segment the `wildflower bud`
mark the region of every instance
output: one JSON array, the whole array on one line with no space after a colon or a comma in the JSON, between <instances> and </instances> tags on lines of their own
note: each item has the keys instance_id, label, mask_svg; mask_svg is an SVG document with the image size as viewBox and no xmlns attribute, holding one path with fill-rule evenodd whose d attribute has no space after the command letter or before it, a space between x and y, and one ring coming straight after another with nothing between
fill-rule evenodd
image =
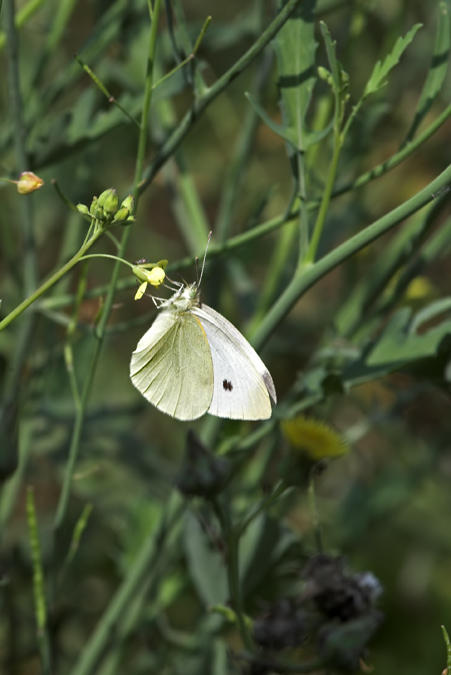
<instances>
[{"instance_id":1,"label":"wildflower bud","mask_svg":"<svg viewBox=\"0 0 451 675\"><path fill-rule=\"evenodd\" d=\"M104 220L105 218L105 213L103 209L99 204L98 202L98 198L94 197L91 203L90 207L89 212L92 216L98 220Z\"/></svg>"},{"instance_id":2,"label":"wildflower bud","mask_svg":"<svg viewBox=\"0 0 451 675\"><path fill-rule=\"evenodd\" d=\"M224 458L216 457L200 440L192 430L188 430L185 456L180 471L176 480L177 487L185 496L199 496L207 498L215 496L219 494L225 485L230 474L230 462Z\"/></svg>"},{"instance_id":3,"label":"wildflower bud","mask_svg":"<svg viewBox=\"0 0 451 675\"><path fill-rule=\"evenodd\" d=\"M329 83L329 84L333 84L333 81L331 73L325 68L321 66L319 66L317 70L317 71L319 78Z\"/></svg>"},{"instance_id":4,"label":"wildflower bud","mask_svg":"<svg viewBox=\"0 0 451 675\"><path fill-rule=\"evenodd\" d=\"M132 213L134 209L134 199L133 195L129 194L121 203L121 207L124 208L128 209L129 213Z\"/></svg>"},{"instance_id":5,"label":"wildflower bud","mask_svg":"<svg viewBox=\"0 0 451 675\"><path fill-rule=\"evenodd\" d=\"M77 210L83 215L91 215L87 206L83 204L78 204L77 206Z\"/></svg>"},{"instance_id":6,"label":"wildflower bud","mask_svg":"<svg viewBox=\"0 0 451 675\"><path fill-rule=\"evenodd\" d=\"M19 179L17 182L17 191L21 194L29 194L39 189L43 186L44 182L43 180L32 172L27 171L21 173Z\"/></svg>"},{"instance_id":7,"label":"wildflower bud","mask_svg":"<svg viewBox=\"0 0 451 675\"><path fill-rule=\"evenodd\" d=\"M328 458L337 457L345 454L349 451L349 447L345 439L328 425L322 421L300 415L293 419L287 419L282 422L282 431L292 447L311 459L317 461Z\"/></svg>"},{"instance_id":8,"label":"wildflower bud","mask_svg":"<svg viewBox=\"0 0 451 675\"><path fill-rule=\"evenodd\" d=\"M122 207L115 213L114 218L114 222L118 223L125 224L129 222L128 220L130 215L130 213L128 209L124 207Z\"/></svg>"},{"instance_id":9,"label":"wildflower bud","mask_svg":"<svg viewBox=\"0 0 451 675\"><path fill-rule=\"evenodd\" d=\"M117 192L113 187L102 192L98 199L98 205L103 208L106 214L110 215L114 215L118 208L118 197Z\"/></svg>"},{"instance_id":10,"label":"wildflower bud","mask_svg":"<svg viewBox=\"0 0 451 675\"><path fill-rule=\"evenodd\" d=\"M114 221L123 225L129 225L136 220L132 214L134 206L134 200L133 195L129 195L121 202L121 206L115 214Z\"/></svg>"}]
</instances>

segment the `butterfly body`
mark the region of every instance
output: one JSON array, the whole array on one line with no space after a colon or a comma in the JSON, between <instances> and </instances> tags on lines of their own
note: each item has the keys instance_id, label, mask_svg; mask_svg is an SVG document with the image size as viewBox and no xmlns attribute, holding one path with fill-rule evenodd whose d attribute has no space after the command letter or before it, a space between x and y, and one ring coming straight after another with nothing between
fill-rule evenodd
<instances>
[{"instance_id":1,"label":"butterfly body","mask_svg":"<svg viewBox=\"0 0 451 675\"><path fill-rule=\"evenodd\" d=\"M180 420L194 420L207 412L220 417L248 420L266 419L271 416L271 399L276 403L276 394L271 376L258 355L237 329L219 313L200 302L198 284L179 287L172 297L160 303L160 312L155 321L139 342L132 356L130 367L130 375L133 383L143 396L160 410Z\"/></svg>"}]
</instances>

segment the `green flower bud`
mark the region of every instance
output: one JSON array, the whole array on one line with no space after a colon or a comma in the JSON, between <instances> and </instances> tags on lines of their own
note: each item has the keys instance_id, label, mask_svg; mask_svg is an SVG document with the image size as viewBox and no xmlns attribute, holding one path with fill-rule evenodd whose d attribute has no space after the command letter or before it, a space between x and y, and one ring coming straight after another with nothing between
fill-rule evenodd
<instances>
[{"instance_id":1,"label":"green flower bud","mask_svg":"<svg viewBox=\"0 0 451 675\"><path fill-rule=\"evenodd\" d=\"M116 222L121 222L123 225L123 221L127 221L129 217L130 213L129 209L124 207L122 207L115 213L114 220Z\"/></svg>"},{"instance_id":2,"label":"green flower bud","mask_svg":"<svg viewBox=\"0 0 451 675\"><path fill-rule=\"evenodd\" d=\"M133 195L129 194L123 201L122 200L121 207L128 209L130 213L132 213L134 209L134 199Z\"/></svg>"},{"instance_id":3,"label":"green flower bud","mask_svg":"<svg viewBox=\"0 0 451 675\"><path fill-rule=\"evenodd\" d=\"M325 68L321 66L319 66L317 70L319 78L325 81L326 81L332 88L334 84L332 74Z\"/></svg>"},{"instance_id":4,"label":"green flower bud","mask_svg":"<svg viewBox=\"0 0 451 675\"><path fill-rule=\"evenodd\" d=\"M87 206L83 204L78 204L77 206L77 210L83 215L91 215Z\"/></svg>"},{"instance_id":5,"label":"green flower bud","mask_svg":"<svg viewBox=\"0 0 451 675\"><path fill-rule=\"evenodd\" d=\"M98 198L94 197L91 203L90 207L89 212L92 216L98 220L104 220L105 218L105 214L103 208L99 205Z\"/></svg>"},{"instance_id":6,"label":"green flower bud","mask_svg":"<svg viewBox=\"0 0 451 675\"><path fill-rule=\"evenodd\" d=\"M98 199L98 205L103 208L106 214L110 215L114 215L118 208L118 197L117 192L113 187L102 192Z\"/></svg>"}]
</instances>

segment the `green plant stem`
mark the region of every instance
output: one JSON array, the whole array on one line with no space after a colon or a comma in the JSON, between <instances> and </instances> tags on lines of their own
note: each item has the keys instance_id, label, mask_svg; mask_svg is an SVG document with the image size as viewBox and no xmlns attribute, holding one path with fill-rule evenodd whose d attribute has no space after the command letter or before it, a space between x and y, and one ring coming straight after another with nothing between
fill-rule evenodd
<instances>
[{"instance_id":1,"label":"green plant stem","mask_svg":"<svg viewBox=\"0 0 451 675\"><path fill-rule=\"evenodd\" d=\"M227 544L227 555L226 560L228 577L229 591L233 609L236 615L240 632L245 648L251 652L254 652L254 646L244 614L243 602L239 574L239 537L235 531L232 524L230 515L228 505L222 506L219 500L213 499L212 504L216 513L221 526L223 537Z\"/></svg>"},{"instance_id":2,"label":"green plant stem","mask_svg":"<svg viewBox=\"0 0 451 675\"><path fill-rule=\"evenodd\" d=\"M252 105L248 106L240 130L239 136L233 153L232 160L226 173L224 185L221 191L220 202L214 230L217 241L222 244L227 240L232 220L236 206L237 196L243 185L243 177L249 158L250 153L260 121L260 119ZM267 81L270 69L273 63L273 55L268 53L262 63L255 76L251 95L260 102Z\"/></svg>"},{"instance_id":3,"label":"green plant stem","mask_svg":"<svg viewBox=\"0 0 451 675\"><path fill-rule=\"evenodd\" d=\"M276 231L286 224L296 221L300 210L296 210L286 215L281 215L271 219L252 229L227 240L224 245L218 245L210 244L208 251L208 260L210 261L225 253L233 251L253 242L257 239L270 233ZM57 309L73 303L75 298L74 294L68 294L55 298L46 298L39 304L46 309ZM193 256L188 256L174 263L170 263L165 270L170 274L193 266ZM136 286L136 277L120 280L117 286L117 290L126 291ZM99 297L105 294L108 289L108 285L103 285L87 292L85 296L87 298Z\"/></svg>"},{"instance_id":4,"label":"green plant stem","mask_svg":"<svg viewBox=\"0 0 451 675\"><path fill-rule=\"evenodd\" d=\"M301 267L310 265L314 263L326 219L327 214L337 173L339 159L342 146L340 139L340 134L336 132L335 137L333 156L328 170L326 182L324 189L320 207L315 224L307 254L301 263Z\"/></svg>"},{"instance_id":5,"label":"green plant stem","mask_svg":"<svg viewBox=\"0 0 451 675\"><path fill-rule=\"evenodd\" d=\"M124 259L125 253L130 235L131 228L127 228L124 233L113 270L111 279L99 323L95 333L97 339L91 359L89 370L82 391L73 429L68 460L64 476L62 489L53 525L55 540L57 540L63 524L68 504L73 473L79 449L82 429L88 401L112 308L117 285L120 268L122 262L118 259ZM146 144L149 109L152 97L153 69L155 56L158 22L161 5L161 0L156 0L152 18L152 22L149 37L149 44L144 104L141 123L134 183L135 205L135 211L138 201L138 186L142 173Z\"/></svg>"},{"instance_id":6,"label":"green plant stem","mask_svg":"<svg viewBox=\"0 0 451 675\"><path fill-rule=\"evenodd\" d=\"M209 89L195 101L150 164L145 173L144 179L140 186L140 192L145 190L161 167L174 152L180 144L194 124L210 104L240 73L244 71L272 39L292 14L300 0L289 0L276 17L248 51Z\"/></svg>"},{"instance_id":7,"label":"green plant stem","mask_svg":"<svg viewBox=\"0 0 451 675\"><path fill-rule=\"evenodd\" d=\"M50 660L50 650L47 623L47 611L46 607L42 561L38 532L36 514L34 502L34 492L32 487L28 487L27 494L27 515L33 571L33 584L37 635L37 639L41 658L42 670L43 675L50 675L51 671Z\"/></svg>"},{"instance_id":8,"label":"green plant stem","mask_svg":"<svg viewBox=\"0 0 451 675\"><path fill-rule=\"evenodd\" d=\"M332 199L356 188L362 187L396 167L424 144L451 115L451 104L425 131L401 150L385 161L360 176L355 180L333 191L331 195ZM216 245L212 244L209 248L208 258L210 260L224 253L238 249L265 235L278 230L283 226L296 220L299 214L299 208L295 208L287 214L275 217L243 233L231 238L223 245ZM45 307L58 308L72 303L75 297L72 293L56 298L49 298L44 301ZM169 273L189 267L193 263L192 257L188 257L168 266ZM108 286L104 285L87 292L86 297L97 297L103 295L107 290ZM134 279L123 279L118 286L118 290L126 290L132 288L136 283ZM308 210L315 210L318 206L318 202L312 202L307 205Z\"/></svg>"},{"instance_id":9,"label":"green plant stem","mask_svg":"<svg viewBox=\"0 0 451 675\"><path fill-rule=\"evenodd\" d=\"M314 475L314 469L311 473L309 482L308 487L308 499L311 516L314 530L314 535L317 553L322 553L324 549L323 548L321 528L318 510L317 506L316 497Z\"/></svg>"},{"instance_id":10,"label":"green plant stem","mask_svg":"<svg viewBox=\"0 0 451 675\"><path fill-rule=\"evenodd\" d=\"M34 337L36 317L30 314L20 326L15 336L14 348L11 352L2 387L2 408L0 412L0 431L1 465L4 476L10 476L20 468L17 480L13 480L15 489L3 491L0 509L4 526L13 508L14 500L17 495L24 464L23 457L17 457L18 449L15 431L18 424L19 412L19 405L25 398L21 385L25 366L29 357L31 345ZM26 150L26 132L23 120L23 105L20 86L18 44L13 0L6 0L4 9L5 23L7 35L8 96L10 104L14 138L16 166L18 171L23 171L29 168ZM21 263L22 283L22 292L25 297L33 292L37 284L37 267L35 251L33 206L33 199L31 195L20 199L21 214L20 223L23 246Z\"/></svg>"},{"instance_id":11,"label":"green plant stem","mask_svg":"<svg viewBox=\"0 0 451 675\"><path fill-rule=\"evenodd\" d=\"M235 526L235 534L237 537L241 537L247 528L258 515L264 511L267 512L272 505L278 501L278 500L290 486L283 481L280 481L279 483L271 493L255 505L255 506L242 521Z\"/></svg>"},{"instance_id":12,"label":"green plant stem","mask_svg":"<svg viewBox=\"0 0 451 675\"><path fill-rule=\"evenodd\" d=\"M151 16L151 28L149 38L148 54L145 92L142 117L140 127L141 127L139 137L137 159L135 173L134 191L135 205L137 204L139 195L139 185L142 179L147 140L149 112L152 98L154 78L154 68L158 28L158 23L161 7L161 0L155 0L155 4Z\"/></svg>"},{"instance_id":13,"label":"green plant stem","mask_svg":"<svg viewBox=\"0 0 451 675\"><path fill-rule=\"evenodd\" d=\"M163 547L170 534L180 522L181 516L185 507L182 498L178 492L173 491L161 519L157 531L147 537L128 570L125 577L108 606L102 618L84 645L79 659L69 675L89 675L95 672L100 659L105 652L109 644L114 644L118 624L136 594L140 592L143 585L149 583L149 575L153 576L157 564L162 555Z\"/></svg>"},{"instance_id":14,"label":"green plant stem","mask_svg":"<svg viewBox=\"0 0 451 675\"><path fill-rule=\"evenodd\" d=\"M300 269L279 299L265 317L252 339L253 346L259 351L268 338L289 312L302 295L320 279L333 269L360 250L364 248L431 201L437 193L451 182L451 165L416 195L355 235L309 267Z\"/></svg>"},{"instance_id":15,"label":"green plant stem","mask_svg":"<svg viewBox=\"0 0 451 675\"><path fill-rule=\"evenodd\" d=\"M386 173L397 166L417 150L451 117L451 105L449 105L425 130L401 149L389 158L372 169L361 175L356 179L333 191L332 197L334 198L352 190L362 187L370 182Z\"/></svg>"},{"instance_id":16,"label":"green plant stem","mask_svg":"<svg viewBox=\"0 0 451 675\"><path fill-rule=\"evenodd\" d=\"M22 27L45 2L45 0L30 0L17 14L15 20L15 29L18 30ZM4 32L0 32L0 51L4 48L6 41L6 36ZM5 0L5 7L7 3Z\"/></svg>"},{"instance_id":17,"label":"green plant stem","mask_svg":"<svg viewBox=\"0 0 451 675\"><path fill-rule=\"evenodd\" d=\"M131 268L135 267L134 266L133 264L126 260L117 256L109 254L87 254L89 255L85 255L79 260L84 260L92 258L106 258L114 260L115 262L119 262L122 263Z\"/></svg>"},{"instance_id":18,"label":"green plant stem","mask_svg":"<svg viewBox=\"0 0 451 675\"><path fill-rule=\"evenodd\" d=\"M0 332L13 321L26 309L31 305L56 283L76 265L82 257L103 233L100 229L93 234L89 240L84 243L76 254L63 266L38 288L34 292L12 311L0 322Z\"/></svg>"}]
</instances>

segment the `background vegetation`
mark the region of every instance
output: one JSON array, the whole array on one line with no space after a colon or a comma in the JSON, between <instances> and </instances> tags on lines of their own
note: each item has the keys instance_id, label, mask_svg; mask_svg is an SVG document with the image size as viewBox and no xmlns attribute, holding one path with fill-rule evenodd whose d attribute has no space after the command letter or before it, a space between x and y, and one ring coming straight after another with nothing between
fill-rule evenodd
<instances>
[{"instance_id":1,"label":"background vegetation","mask_svg":"<svg viewBox=\"0 0 451 675\"><path fill-rule=\"evenodd\" d=\"M117 0L33 0L24 3L2 0L0 42L0 174L13 181L30 169L46 181L40 191L25 196L2 182L0 215L1 281L0 365L2 376L0 535L0 671L7 673L127 673L207 674L283 672L331 671L370 666L383 675L441 673L447 661L440 625L450 626L450 406L449 187L449 3L399 0L291 0L285 3ZM201 298L233 321L261 353L275 380L279 402L269 423L223 422L208 416L189 425L169 418L150 406L132 386L127 373L132 350L156 314L151 299L133 300L137 284L128 267L102 257L76 263L84 246L129 260L169 260L168 274L195 280L194 256L203 256L209 230L213 230ZM135 194L136 222L125 227L83 217L75 208L114 185L121 199ZM336 435L308 437L304 426L289 438L282 422L301 413L327 423L348 439L349 453L329 460L344 447ZM320 551L329 556L339 581L324 594L342 598L326 609L314 557ZM61 272L61 279L42 294L37 288ZM270 633L270 651L261 645L261 628ZM273 630L289 638L277 651ZM343 599L352 605L351 616L342 614ZM36 299L21 313L22 301ZM354 609L363 597L365 610Z\"/></svg>"}]
</instances>

